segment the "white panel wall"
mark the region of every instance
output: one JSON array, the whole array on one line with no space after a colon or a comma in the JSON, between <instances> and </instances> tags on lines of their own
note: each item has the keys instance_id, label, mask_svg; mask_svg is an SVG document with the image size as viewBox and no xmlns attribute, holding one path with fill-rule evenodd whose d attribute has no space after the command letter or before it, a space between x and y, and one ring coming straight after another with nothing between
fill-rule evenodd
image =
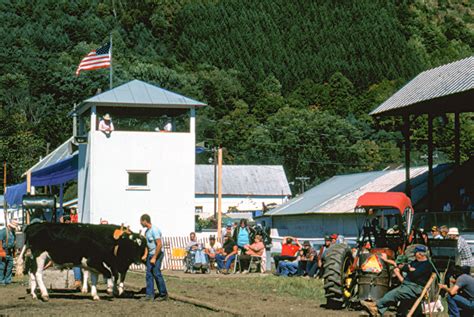
<instances>
[{"instance_id":1,"label":"white panel wall","mask_svg":"<svg viewBox=\"0 0 474 317\"><path fill-rule=\"evenodd\" d=\"M153 222L161 229L164 235L169 236L187 235L190 231L194 231L194 221L195 137L194 133L167 133L115 131L108 139L102 132L94 131L90 144L92 151L90 177L90 223L99 223L101 219L105 219L110 223L119 224L124 223L137 232L140 228L139 219L142 213L149 213ZM128 189L128 175L127 170L149 170L148 179L149 190L134 190Z\"/></svg>"},{"instance_id":2,"label":"white panel wall","mask_svg":"<svg viewBox=\"0 0 474 317\"><path fill-rule=\"evenodd\" d=\"M244 211L262 210L262 203L268 204L275 203L279 205L286 201L288 199L284 196L275 196L271 197L257 196L223 196L222 201L222 209L223 213L226 213L230 207L238 207L239 210ZM195 202L195 207L199 206L203 207L203 214L195 214L204 219L214 215L214 200L213 196L203 195L196 195Z\"/></svg>"}]
</instances>

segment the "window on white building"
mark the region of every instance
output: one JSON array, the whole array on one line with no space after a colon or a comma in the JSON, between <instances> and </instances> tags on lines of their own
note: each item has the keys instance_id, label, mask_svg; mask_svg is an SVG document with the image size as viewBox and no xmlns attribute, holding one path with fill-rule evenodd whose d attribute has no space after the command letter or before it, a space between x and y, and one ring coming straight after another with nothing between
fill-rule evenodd
<instances>
[{"instance_id":1,"label":"window on white building","mask_svg":"<svg viewBox=\"0 0 474 317\"><path fill-rule=\"evenodd\" d=\"M148 184L148 177L149 171L127 171L128 173L128 188L126 189L138 189L136 190L145 189L149 189Z\"/></svg>"},{"instance_id":2,"label":"window on white building","mask_svg":"<svg viewBox=\"0 0 474 317\"><path fill-rule=\"evenodd\" d=\"M203 213L203 207L201 206L195 206L195 214L199 214Z\"/></svg>"}]
</instances>

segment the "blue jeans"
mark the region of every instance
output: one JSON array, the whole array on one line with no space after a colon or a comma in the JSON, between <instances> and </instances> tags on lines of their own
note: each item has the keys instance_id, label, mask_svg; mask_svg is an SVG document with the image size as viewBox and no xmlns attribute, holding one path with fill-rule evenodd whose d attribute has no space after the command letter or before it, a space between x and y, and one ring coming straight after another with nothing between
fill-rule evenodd
<instances>
[{"instance_id":1,"label":"blue jeans","mask_svg":"<svg viewBox=\"0 0 474 317\"><path fill-rule=\"evenodd\" d=\"M13 256L7 256L4 258L0 258L0 285L3 285L10 284L12 279L13 260Z\"/></svg>"},{"instance_id":2,"label":"blue jeans","mask_svg":"<svg viewBox=\"0 0 474 317\"><path fill-rule=\"evenodd\" d=\"M449 295L445 298L447 298L448 306L448 312L450 317L452 316L456 317L465 316L472 316L474 313L474 300L470 300L462 296L458 295L452 296Z\"/></svg>"},{"instance_id":3,"label":"blue jeans","mask_svg":"<svg viewBox=\"0 0 474 317\"><path fill-rule=\"evenodd\" d=\"M228 260L224 263L226 256L221 254L217 254L216 257L216 261L219 269L223 269L224 268L227 270L229 270L231 265L235 258L235 255L230 256Z\"/></svg>"},{"instance_id":4,"label":"blue jeans","mask_svg":"<svg viewBox=\"0 0 474 317\"><path fill-rule=\"evenodd\" d=\"M76 266L73 267L74 279L76 281L82 281L82 272L81 267L77 266Z\"/></svg>"},{"instance_id":5,"label":"blue jeans","mask_svg":"<svg viewBox=\"0 0 474 317\"><path fill-rule=\"evenodd\" d=\"M285 261L283 261L279 263L279 267L278 270L281 276L285 276L294 275L297 273L298 269L298 263Z\"/></svg>"},{"instance_id":6,"label":"blue jeans","mask_svg":"<svg viewBox=\"0 0 474 317\"><path fill-rule=\"evenodd\" d=\"M193 251L190 251L190 254L194 254L194 264L199 264L204 265L208 264L208 261L207 256L204 252L203 250L197 250Z\"/></svg>"},{"instance_id":7,"label":"blue jeans","mask_svg":"<svg viewBox=\"0 0 474 317\"><path fill-rule=\"evenodd\" d=\"M155 293L154 283L156 282L159 292L159 296L162 297L168 295L165 282L161 272L161 265L164 255L162 251L159 256L158 256L154 266L149 262L153 255L148 255L146 263L146 296L154 299Z\"/></svg>"}]
</instances>

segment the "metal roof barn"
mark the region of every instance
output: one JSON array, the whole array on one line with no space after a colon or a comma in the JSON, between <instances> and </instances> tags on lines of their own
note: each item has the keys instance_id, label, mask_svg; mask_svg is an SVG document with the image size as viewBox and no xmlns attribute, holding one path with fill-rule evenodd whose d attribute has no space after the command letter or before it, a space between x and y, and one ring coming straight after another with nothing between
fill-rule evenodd
<instances>
[{"instance_id":1,"label":"metal roof barn","mask_svg":"<svg viewBox=\"0 0 474 317\"><path fill-rule=\"evenodd\" d=\"M441 113L468 112L474 110L474 55L467 58L424 71L418 75L388 99L370 113L372 115L393 115L411 113L415 114L424 113Z\"/></svg>"},{"instance_id":2,"label":"metal roof barn","mask_svg":"<svg viewBox=\"0 0 474 317\"><path fill-rule=\"evenodd\" d=\"M290 196L291 192L283 166L261 165L224 165L222 178L223 182L222 191L222 195L262 196ZM195 191L196 195L203 194L214 194L214 169L213 165L196 165Z\"/></svg>"}]
</instances>

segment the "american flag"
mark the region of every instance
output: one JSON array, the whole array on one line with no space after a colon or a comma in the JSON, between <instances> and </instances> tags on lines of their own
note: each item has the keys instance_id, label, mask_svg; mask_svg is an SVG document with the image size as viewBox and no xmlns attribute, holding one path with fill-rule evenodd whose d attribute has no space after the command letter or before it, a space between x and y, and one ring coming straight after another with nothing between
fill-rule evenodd
<instances>
[{"instance_id":1,"label":"american flag","mask_svg":"<svg viewBox=\"0 0 474 317\"><path fill-rule=\"evenodd\" d=\"M81 61L76 71L76 76L79 76L81 70L91 70L103 68L109 68L111 64L111 44L110 42L97 49L92 51L85 57Z\"/></svg>"}]
</instances>

